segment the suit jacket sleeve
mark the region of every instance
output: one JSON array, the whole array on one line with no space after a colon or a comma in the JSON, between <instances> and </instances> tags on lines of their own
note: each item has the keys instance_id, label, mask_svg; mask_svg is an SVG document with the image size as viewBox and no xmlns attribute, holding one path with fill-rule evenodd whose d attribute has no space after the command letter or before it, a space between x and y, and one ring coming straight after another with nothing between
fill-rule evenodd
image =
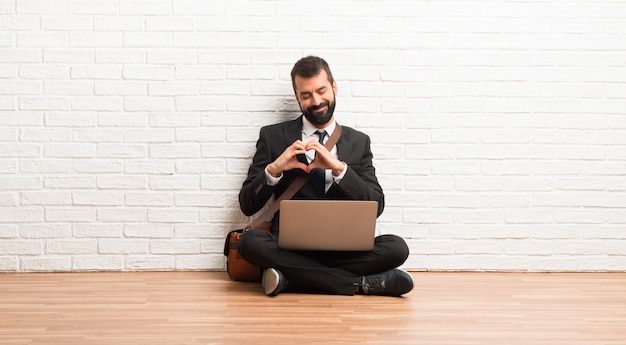
<instances>
[{"instance_id":1,"label":"suit jacket sleeve","mask_svg":"<svg viewBox=\"0 0 626 345\"><path fill-rule=\"evenodd\" d=\"M384 193L377 179L373 162L373 155L371 151L369 136L346 127L344 127L344 134L337 144L339 159L345 162L348 166L347 172L339 184L334 184L328 193L327 197L332 197L339 191L344 195L346 199L378 201L378 215L382 214L384 207Z\"/></svg>"},{"instance_id":2,"label":"suit jacket sleeve","mask_svg":"<svg viewBox=\"0 0 626 345\"><path fill-rule=\"evenodd\" d=\"M276 157L272 152L272 145L270 145L269 138L272 136L268 127L261 128L259 138L256 144L256 151L252 163L249 168L247 177L243 184L239 194L240 207L243 213L247 216L251 216L262 208L271 197L277 187L267 185L266 177L264 171L266 166L272 162Z\"/></svg>"}]
</instances>

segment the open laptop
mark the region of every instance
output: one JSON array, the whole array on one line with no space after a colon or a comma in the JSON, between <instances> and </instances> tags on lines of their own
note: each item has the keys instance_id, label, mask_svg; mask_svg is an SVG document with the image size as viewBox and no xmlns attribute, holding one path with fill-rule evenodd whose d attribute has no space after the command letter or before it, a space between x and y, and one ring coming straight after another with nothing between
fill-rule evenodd
<instances>
[{"instance_id":1,"label":"open laptop","mask_svg":"<svg viewBox=\"0 0 626 345\"><path fill-rule=\"evenodd\" d=\"M347 251L368 251L373 249L374 242L378 205L377 201L319 200L282 200L280 206L280 223L278 244L281 249L294 250Z\"/></svg>"}]
</instances>

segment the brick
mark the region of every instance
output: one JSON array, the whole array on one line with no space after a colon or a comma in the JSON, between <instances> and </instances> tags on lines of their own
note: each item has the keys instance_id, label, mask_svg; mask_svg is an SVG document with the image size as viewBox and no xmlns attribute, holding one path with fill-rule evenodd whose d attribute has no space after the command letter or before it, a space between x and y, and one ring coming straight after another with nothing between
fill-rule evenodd
<instances>
[{"instance_id":1,"label":"brick","mask_svg":"<svg viewBox=\"0 0 626 345\"><path fill-rule=\"evenodd\" d=\"M95 114L89 113L82 113L60 112L46 112L45 117L45 122L47 126L58 127L91 127L96 125L97 118Z\"/></svg>"},{"instance_id":2,"label":"brick","mask_svg":"<svg viewBox=\"0 0 626 345\"><path fill-rule=\"evenodd\" d=\"M126 239L122 240L118 239L100 239L98 242L98 254L115 254L119 255L138 254L146 254L148 251L148 241L144 240L134 240Z\"/></svg>"},{"instance_id":3,"label":"brick","mask_svg":"<svg viewBox=\"0 0 626 345\"><path fill-rule=\"evenodd\" d=\"M146 60L146 53L143 49L123 48L100 48L95 51L95 59L97 63L112 63L143 64Z\"/></svg>"},{"instance_id":4,"label":"brick","mask_svg":"<svg viewBox=\"0 0 626 345\"><path fill-rule=\"evenodd\" d=\"M146 221L146 213L145 209L141 208L99 208L97 211L97 220L100 222L133 223L134 222L142 222Z\"/></svg>"},{"instance_id":5,"label":"brick","mask_svg":"<svg viewBox=\"0 0 626 345\"><path fill-rule=\"evenodd\" d=\"M152 190L156 190L160 191L167 190L197 190L200 184L200 179L196 176L191 175L187 176L154 176L150 178L149 185Z\"/></svg>"},{"instance_id":6,"label":"brick","mask_svg":"<svg viewBox=\"0 0 626 345\"><path fill-rule=\"evenodd\" d=\"M174 262L175 260L174 256L170 255L158 256L152 255L148 256L142 255L126 255L124 258L124 269L132 271L173 271L175 268Z\"/></svg>"},{"instance_id":7,"label":"brick","mask_svg":"<svg viewBox=\"0 0 626 345\"><path fill-rule=\"evenodd\" d=\"M0 224L0 238L4 239L8 239L17 238L18 230L17 232L18 229L16 225Z\"/></svg>"},{"instance_id":8,"label":"brick","mask_svg":"<svg viewBox=\"0 0 626 345\"><path fill-rule=\"evenodd\" d=\"M27 96L19 98L19 108L22 110L34 110L57 111L70 110L71 106L71 103L69 99L65 97L43 97Z\"/></svg>"},{"instance_id":9,"label":"brick","mask_svg":"<svg viewBox=\"0 0 626 345\"><path fill-rule=\"evenodd\" d=\"M72 193L65 191L34 191L32 192L22 192L20 195L20 200L22 205L72 205Z\"/></svg>"},{"instance_id":10,"label":"brick","mask_svg":"<svg viewBox=\"0 0 626 345\"><path fill-rule=\"evenodd\" d=\"M192 31L194 28L194 23L186 18L184 17L159 16L155 17L146 17L146 31L163 31L167 32L180 31Z\"/></svg>"},{"instance_id":11,"label":"brick","mask_svg":"<svg viewBox=\"0 0 626 345\"><path fill-rule=\"evenodd\" d=\"M123 234L123 224L104 223L100 224L77 223L73 225L73 233L74 237L79 238L121 238Z\"/></svg>"},{"instance_id":12,"label":"brick","mask_svg":"<svg viewBox=\"0 0 626 345\"><path fill-rule=\"evenodd\" d=\"M25 238L31 238L35 239L38 238L42 239L53 238L62 238L71 237L72 232L71 225L67 224L61 224L47 223L43 224L37 223L30 224L20 224L20 237Z\"/></svg>"},{"instance_id":13,"label":"brick","mask_svg":"<svg viewBox=\"0 0 626 345\"><path fill-rule=\"evenodd\" d=\"M65 95L91 95L93 92L93 82L89 81L65 81L57 80L55 81L48 81L44 83L44 89L46 94Z\"/></svg>"},{"instance_id":14,"label":"brick","mask_svg":"<svg viewBox=\"0 0 626 345\"><path fill-rule=\"evenodd\" d=\"M0 271L3 272L15 272L19 271L19 260L17 256L0 256Z\"/></svg>"},{"instance_id":15,"label":"brick","mask_svg":"<svg viewBox=\"0 0 626 345\"><path fill-rule=\"evenodd\" d=\"M97 122L99 126L108 127L144 127L148 125L148 115L145 113L126 113L102 113L98 115Z\"/></svg>"},{"instance_id":16,"label":"brick","mask_svg":"<svg viewBox=\"0 0 626 345\"><path fill-rule=\"evenodd\" d=\"M154 1L142 0L132 0L120 4L120 14L125 15L144 15L148 16L153 15L171 15L171 2L163 0Z\"/></svg>"},{"instance_id":17,"label":"brick","mask_svg":"<svg viewBox=\"0 0 626 345\"><path fill-rule=\"evenodd\" d=\"M183 255L177 256L176 265L176 270L205 270L209 267L214 267L216 268L225 269L225 260L223 254L211 254L207 255Z\"/></svg>"},{"instance_id":18,"label":"brick","mask_svg":"<svg viewBox=\"0 0 626 345\"><path fill-rule=\"evenodd\" d=\"M93 18L93 26L94 30L99 31L119 31L128 32L141 31L145 29L144 18L140 16L101 16Z\"/></svg>"},{"instance_id":19,"label":"brick","mask_svg":"<svg viewBox=\"0 0 626 345\"><path fill-rule=\"evenodd\" d=\"M520 256L488 255L481 255L479 259L480 270L489 271L498 271L511 272L522 271L522 272L527 270L527 261L524 256Z\"/></svg>"},{"instance_id":20,"label":"brick","mask_svg":"<svg viewBox=\"0 0 626 345\"><path fill-rule=\"evenodd\" d=\"M147 62L150 64L168 64L185 65L189 65L197 63L198 59L196 52L182 49L171 49L167 50L161 49L160 50L148 53Z\"/></svg>"},{"instance_id":21,"label":"brick","mask_svg":"<svg viewBox=\"0 0 626 345\"><path fill-rule=\"evenodd\" d=\"M122 138L121 131L114 129L103 129L80 128L72 130L72 135L73 141L78 142L88 142L92 143L109 142L120 142Z\"/></svg>"},{"instance_id":22,"label":"brick","mask_svg":"<svg viewBox=\"0 0 626 345\"><path fill-rule=\"evenodd\" d=\"M96 221L96 210L92 208L76 207L66 207L62 208L56 207L54 208L50 207L46 209L45 216L45 220L48 222L92 222Z\"/></svg>"},{"instance_id":23,"label":"brick","mask_svg":"<svg viewBox=\"0 0 626 345\"><path fill-rule=\"evenodd\" d=\"M174 138L174 131L170 129L132 129L124 131L124 141L126 142L147 143L172 142Z\"/></svg>"},{"instance_id":24,"label":"brick","mask_svg":"<svg viewBox=\"0 0 626 345\"><path fill-rule=\"evenodd\" d=\"M167 223L192 223L198 221L198 211L185 209L170 209L166 210L158 209L148 209L148 221L152 222Z\"/></svg>"},{"instance_id":25,"label":"brick","mask_svg":"<svg viewBox=\"0 0 626 345\"><path fill-rule=\"evenodd\" d=\"M144 96L146 93L146 84L143 82L121 81L113 81L97 80L95 83L95 89L94 93L97 95L114 96Z\"/></svg>"},{"instance_id":26,"label":"brick","mask_svg":"<svg viewBox=\"0 0 626 345\"><path fill-rule=\"evenodd\" d=\"M52 239L46 241L46 254L68 254L72 255L81 254L91 254L96 252L97 245L97 241L93 239L86 239L64 240L60 240Z\"/></svg>"},{"instance_id":27,"label":"brick","mask_svg":"<svg viewBox=\"0 0 626 345\"><path fill-rule=\"evenodd\" d=\"M121 271L123 267L123 256L101 255L77 255L72 258L72 271Z\"/></svg>"},{"instance_id":28,"label":"brick","mask_svg":"<svg viewBox=\"0 0 626 345\"><path fill-rule=\"evenodd\" d=\"M6 191L11 190L35 190L41 188L42 183L42 179L40 177L20 176L5 176L0 176L0 190Z\"/></svg>"},{"instance_id":29,"label":"brick","mask_svg":"<svg viewBox=\"0 0 626 345\"><path fill-rule=\"evenodd\" d=\"M116 97L109 97L99 96L97 97L75 97L72 106L72 110L79 111L118 111L122 110L122 104L120 99Z\"/></svg>"},{"instance_id":30,"label":"brick","mask_svg":"<svg viewBox=\"0 0 626 345\"><path fill-rule=\"evenodd\" d=\"M70 75L71 68L67 66L53 65L28 65L20 68L19 74L22 78L31 79L68 79Z\"/></svg>"},{"instance_id":31,"label":"brick","mask_svg":"<svg viewBox=\"0 0 626 345\"><path fill-rule=\"evenodd\" d=\"M19 63L28 62L34 63L38 62L42 62L42 58L41 49L29 48L12 48L10 49L3 49L0 53L0 62L21 62Z\"/></svg>"},{"instance_id":32,"label":"brick","mask_svg":"<svg viewBox=\"0 0 626 345\"><path fill-rule=\"evenodd\" d=\"M225 235L225 231L216 227L209 227L205 224L177 224L174 228L175 237L178 238L188 239L203 238L210 238L223 240Z\"/></svg>"},{"instance_id":33,"label":"brick","mask_svg":"<svg viewBox=\"0 0 626 345\"><path fill-rule=\"evenodd\" d=\"M91 143L76 143L68 144L56 143L52 143L45 146L44 156L54 158L94 158L96 155L96 148L95 144Z\"/></svg>"},{"instance_id":34,"label":"brick","mask_svg":"<svg viewBox=\"0 0 626 345\"><path fill-rule=\"evenodd\" d=\"M122 72L122 68L118 66L99 66L75 66L71 68L71 79L79 79L98 80L100 79L109 80L120 79Z\"/></svg>"},{"instance_id":35,"label":"brick","mask_svg":"<svg viewBox=\"0 0 626 345\"><path fill-rule=\"evenodd\" d=\"M151 240L150 243L150 253L159 255L168 254L195 254L199 253L199 243L194 240L170 240L166 241L162 240Z\"/></svg>"},{"instance_id":36,"label":"brick","mask_svg":"<svg viewBox=\"0 0 626 345\"><path fill-rule=\"evenodd\" d=\"M21 259L20 270L26 272L40 272L63 271L69 271L71 268L71 258L58 256L42 257L25 257Z\"/></svg>"},{"instance_id":37,"label":"brick","mask_svg":"<svg viewBox=\"0 0 626 345\"><path fill-rule=\"evenodd\" d=\"M539 224L554 223L555 219L555 215L553 209L541 208L532 208L534 209L526 208L519 208L517 209L509 209L505 210L505 219L507 223L516 224Z\"/></svg>"},{"instance_id":38,"label":"brick","mask_svg":"<svg viewBox=\"0 0 626 345\"><path fill-rule=\"evenodd\" d=\"M177 82L168 81L164 82L150 82L148 85L148 95L153 96L175 96L190 95L197 94L199 89L199 84L192 82Z\"/></svg>"},{"instance_id":39,"label":"brick","mask_svg":"<svg viewBox=\"0 0 626 345\"><path fill-rule=\"evenodd\" d=\"M225 160L221 159L203 159L201 160L188 160L180 161L176 163L176 171L180 173L187 174L209 174L213 175L218 174L223 174L227 173L227 169Z\"/></svg>"},{"instance_id":40,"label":"brick","mask_svg":"<svg viewBox=\"0 0 626 345\"><path fill-rule=\"evenodd\" d=\"M93 28L92 19L88 17L81 17L77 16L73 17L63 16L56 16L52 17L46 17L42 18L41 28L45 30L56 31L88 31Z\"/></svg>"},{"instance_id":41,"label":"brick","mask_svg":"<svg viewBox=\"0 0 626 345\"><path fill-rule=\"evenodd\" d=\"M0 94L14 94L12 95L22 94L26 95L31 94L35 94L40 93L41 88L39 82L31 81L15 82L10 82L0 81Z\"/></svg>"},{"instance_id":42,"label":"brick","mask_svg":"<svg viewBox=\"0 0 626 345\"><path fill-rule=\"evenodd\" d=\"M32 145L20 143L0 143L0 158L12 157L17 158L28 158L37 157L41 155L41 148L37 145Z\"/></svg>"},{"instance_id":43,"label":"brick","mask_svg":"<svg viewBox=\"0 0 626 345\"><path fill-rule=\"evenodd\" d=\"M222 193L195 193L191 194L187 193L178 193L175 197L174 202L176 206L188 206L211 207L217 207L221 206L225 204L229 201L233 199L231 193L226 194Z\"/></svg>"},{"instance_id":44,"label":"brick","mask_svg":"<svg viewBox=\"0 0 626 345\"><path fill-rule=\"evenodd\" d=\"M134 48L134 47L149 48L153 48L160 47L165 44L167 46L172 46L172 34L168 32L128 32L124 34L123 41L123 46Z\"/></svg>"},{"instance_id":45,"label":"brick","mask_svg":"<svg viewBox=\"0 0 626 345\"><path fill-rule=\"evenodd\" d=\"M124 158L126 159L131 158L145 158L147 155L147 149L143 145L115 144L100 144L97 148L97 156L100 158L115 158L119 159Z\"/></svg>"},{"instance_id":46,"label":"brick","mask_svg":"<svg viewBox=\"0 0 626 345\"><path fill-rule=\"evenodd\" d=\"M69 47L88 48L117 48L123 46L123 36L121 33L113 32L69 32Z\"/></svg>"},{"instance_id":47,"label":"brick","mask_svg":"<svg viewBox=\"0 0 626 345\"><path fill-rule=\"evenodd\" d=\"M151 158L164 159L170 158L171 159L197 158L200 157L200 146L196 144L154 144L150 146L150 150L149 155Z\"/></svg>"},{"instance_id":48,"label":"brick","mask_svg":"<svg viewBox=\"0 0 626 345\"><path fill-rule=\"evenodd\" d=\"M123 192L99 191L76 191L71 193L71 198L74 205L89 206L103 206L105 205L110 206L123 205L124 196Z\"/></svg>"},{"instance_id":49,"label":"brick","mask_svg":"<svg viewBox=\"0 0 626 345\"><path fill-rule=\"evenodd\" d=\"M169 224L128 224L124 230L124 236L132 238L143 238L166 239L173 238L173 230L173 226Z\"/></svg>"},{"instance_id":50,"label":"brick","mask_svg":"<svg viewBox=\"0 0 626 345\"><path fill-rule=\"evenodd\" d=\"M90 0L89 3L78 1L72 1L68 3L68 12L74 14L80 14L87 15L85 14L96 15L115 15L119 13L119 8L118 3L112 3L106 0Z\"/></svg>"},{"instance_id":51,"label":"brick","mask_svg":"<svg viewBox=\"0 0 626 345\"><path fill-rule=\"evenodd\" d=\"M77 161L72 163L72 172L83 173L119 173L123 172L124 168L123 163L117 160L95 159L92 160L88 159Z\"/></svg>"},{"instance_id":52,"label":"brick","mask_svg":"<svg viewBox=\"0 0 626 345\"><path fill-rule=\"evenodd\" d=\"M176 171L174 162L169 161L165 160L158 160L152 159L150 160L136 160L130 161L126 163L124 168L124 172L128 174L142 174L157 175L172 174Z\"/></svg>"},{"instance_id":53,"label":"brick","mask_svg":"<svg viewBox=\"0 0 626 345\"><path fill-rule=\"evenodd\" d=\"M80 49L69 49L49 48L44 50L43 59L46 63L55 64L69 63L78 64L88 64L94 62L94 52L92 51Z\"/></svg>"},{"instance_id":54,"label":"brick","mask_svg":"<svg viewBox=\"0 0 626 345\"><path fill-rule=\"evenodd\" d=\"M97 186L102 189L116 189L123 190L144 189L147 184L147 178L143 176L100 176L97 180Z\"/></svg>"},{"instance_id":55,"label":"brick","mask_svg":"<svg viewBox=\"0 0 626 345\"><path fill-rule=\"evenodd\" d=\"M44 178L44 187L48 188L57 189L65 189L69 188L76 189L91 189L95 187L95 178L90 176L70 176L58 177L48 176Z\"/></svg>"},{"instance_id":56,"label":"brick","mask_svg":"<svg viewBox=\"0 0 626 345\"><path fill-rule=\"evenodd\" d=\"M133 80L170 80L172 75L172 71L171 67L167 66L127 66L123 68L122 75L123 78Z\"/></svg>"}]
</instances>

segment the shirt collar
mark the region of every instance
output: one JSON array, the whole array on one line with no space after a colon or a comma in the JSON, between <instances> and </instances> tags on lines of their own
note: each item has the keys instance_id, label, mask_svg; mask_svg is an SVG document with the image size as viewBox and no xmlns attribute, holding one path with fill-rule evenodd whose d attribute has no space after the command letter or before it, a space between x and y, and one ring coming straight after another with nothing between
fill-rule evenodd
<instances>
[{"instance_id":1,"label":"shirt collar","mask_svg":"<svg viewBox=\"0 0 626 345\"><path fill-rule=\"evenodd\" d=\"M303 121L302 130L306 137L314 136L312 135L316 132L314 131L322 130L327 132L328 137L330 137L335 129L336 127L336 123L334 119L334 116L333 118L329 124L324 128L320 129L315 126L304 116L302 118Z\"/></svg>"}]
</instances>

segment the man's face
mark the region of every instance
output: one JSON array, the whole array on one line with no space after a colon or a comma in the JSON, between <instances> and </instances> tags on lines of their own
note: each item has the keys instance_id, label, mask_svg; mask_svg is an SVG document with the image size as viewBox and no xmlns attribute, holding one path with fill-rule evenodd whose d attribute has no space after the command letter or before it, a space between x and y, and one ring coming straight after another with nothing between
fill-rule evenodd
<instances>
[{"instance_id":1,"label":"man's face","mask_svg":"<svg viewBox=\"0 0 626 345\"><path fill-rule=\"evenodd\" d=\"M305 117L312 123L317 126L323 126L332 119L336 103L335 96L337 89L335 81L331 84L328 80L327 73L322 69L319 74L311 78L305 78L298 76L295 77L295 96Z\"/></svg>"}]
</instances>

